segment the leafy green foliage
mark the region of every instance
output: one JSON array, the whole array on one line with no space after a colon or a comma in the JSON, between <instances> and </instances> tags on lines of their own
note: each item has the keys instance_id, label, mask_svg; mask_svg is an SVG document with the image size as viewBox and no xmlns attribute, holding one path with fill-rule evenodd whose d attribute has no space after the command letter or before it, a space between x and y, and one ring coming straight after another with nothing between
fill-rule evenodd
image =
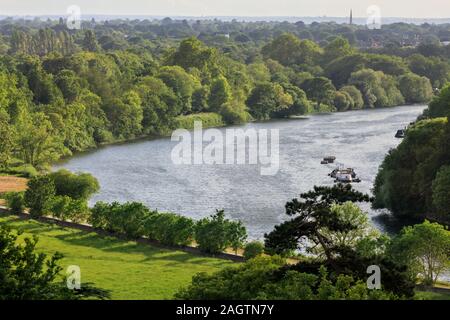
<instances>
[{"instance_id":1,"label":"leafy green foliage","mask_svg":"<svg viewBox=\"0 0 450 320\"><path fill-rule=\"evenodd\" d=\"M374 207L390 209L394 215L405 218L420 219L441 215L432 207L433 195L433 181L440 167L446 163L444 142L446 129L449 125L446 117L420 121L408 129L407 136L398 147L389 153L381 166L375 182L374 191L375 198Z\"/></svg>"},{"instance_id":2,"label":"leafy green foliage","mask_svg":"<svg viewBox=\"0 0 450 320\"><path fill-rule=\"evenodd\" d=\"M244 258L247 260L255 258L263 254L264 252L264 245L262 242L258 241L253 241L248 243L247 243L244 248Z\"/></svg>"},{"instance_id":3,"label":"leafy green foliage","mask_svg":"<svg viewBox=\"0 0 450 320\"><path fill-rule=\"evenodd\" d=\"M113 232L124 235L130 238L136 238L141 237L145 234L144 229L144 225L143 223L150 213L149 209L140 203L134 202L130 202L123 204L116 203L108 204L101 202L97 202L91 210L91 214L89 217L89 221L93 227Z\"/></svg>"},{"instance_id":4,"label":"leafy green foliage","mask_svg":"<svg viewBox=\"0 0 450 320\"><path fill-rule=\"evenodd\" d=\"M411 73L403 75L399 77L399 88L407 103L425 103L430 101L433 95L432 87L429 79L425 77L421 77Z\"/></svg>"},{"instance_id":5,"label":"leafy green foliage","mask_svg":"<svg viewBox=\"0 0 450 320\"><path fill-rule=\"evenodd\" d=\"M55 195L56 190L55 185L52 179L48 176L37 176L30 179L27 184L28 188L25 193L25 202L26 206L30 209L30 215L35 218L37 218L48 213L49 213L51 205L52 200Z\"/></svg>"},{"instance_id":6,"label":"leafy green foliage","mask_svg":"<svg viewBox=\"0 0 450 320\"><path fill-rule=\"evenodd\" d=\"M253 90L247 101L249 108L250 113L254 118L259 119L269 119L272 113L281 112L286 109L293 105L293 101L292 96L285 92L282 86L278 84L267 83L263 83L256 86Z\"/></svg>"},{"instance_id":7,"label":"leafy green foliage","mask_svg":"<svg viewBox=\"0 0 450 320\"><path fill-rule=\"evenodd\" d=\"M25 208L24 193L22 192L9 192L4 195L4 197L6 201L6 205L11 211L11 213L16 214L22 214Z\"/></svg>"},{"instance_id":8,"label":"leafy green foliage","mask_svg":"<svg viewBox=\"0 0 450 320\"><path fill-rule=\"evenodd\" d=\"M204 218L198 221L195 227L195 239L200 249L209 253L221 253L225 248L230 247L234 248L236 250L243 244L247 236L245 228L241 222L234 222L225 218L224 210L220 211L217 211L216 214L208 218Z\"/></svg>"},{"instance_id":9,"label":"leafy green foliage","mask_svg":"<svg viewBox=\"0 0 450 320\"><path fill-rule=\"evenodd\" d=\"M18 244L18 237L5 226L0 226L0 300L77 300L83 298L97 298L102 299L109 298L109 292L93 287L89 284L83 284L81 290L71 290L67 288L65 281L58 281L57 278L62 269L57 262L62 258L61 254L57 253L48 258L44 253L36 253L37 238L24 238L23 244Z\"/></svg>"},{"instance_id":10,"label":"leafy green foliage","mask_svg":"<svg viewBox=\"0 0 450 320\"><path fill-rule=\"evenodd\" d=\"M248 300L252 299L263 300L344 300L396 299L396 296L388 292L380 290L369 290L364 282L347 275L339 275L336 280L331 280L326 270L322 268L319 275L292 271L283 271L284 260L278 257L257 257L237 267L228 267L212 275L201 273L194 276L190 285L182 289L175 295L175 299L202 300Z\"/></svg>"},{"instance_id":11,"label":"leafy green foliage","mask_svg":"<svg viewBox=\"0 0 450 320\"><path fill-rule=\"evenodd\" d=\"M298 249L301 242L302 238L307 238L311 241L311 245L315 247L320 245L326 256L330 261L333 257L333 251L337 243L333 241L331 232L338 232L347 233L358 228L354 221L348 221L340 217L338 210L333 209L333 204L342 204L349 201L355 202L368 201L370 200L369 196L356 191L349 185L343 185L339 184L332 187L314 187L314 190L300 195L301 201L294 199L286 204L286 214L293 218L275 227L274 231L265 235L265 243L266 251L270 253L282 254L285 252Z\"/></svg>"},{"instance_id":12,"label":"leafy green foliage","mask_svg":"<svg viewBox=\"0 0 450 320\"><path fill-rule=\"evenodd\" d=\"M86 199L74 199L68 196L56 196L51 200L50 209L53 216L63 221L69 220L77 223L81 222L85 222L89 216L89 210Z\"/></svg>"},{"instance_id":13,"label":"leafy green foliage","mask_svg":"<svg viewBox=\"0 0 450 320\"><path fill-rule=\"evenodd\" d=\"M169 19L160 24L148 21L113 21L93 23L85 21L81 30L66 31L64 24L56 21L12 21L13 27L0 21L0 34L4 34L6 48L10 47L10 54L0 58L0 133L3 138L0 142L0 168L8 172L14 159L40 170L47 169L52 162L73 153L95 148L100 144L126 140L146 135L167 135L178 126L180 118L212 112L218 114L225 124L238 124L254 119L260 120L300 115L313 112L326 112L390 106L427 101L431 98L430 83L439 88L449 79L450 69L446 50L435 43L423 45L409 51L386 46L383 52L362 52L352 45L363 43L370 47L370 34L355 27L342 30L330 25L315 24L310 26L272 23L252 24L236 22L198 22L191 24ZM219 29L230 37L218 36ZM435 33L435 30L421 29L425 33Z\"/></svg>"},{"instance_id":14,"label":"leafy green foliage","mask_svg":"<svg viewBox=\"0 0 450 320\"><path fill-rule=\"evenodd\" d=\"M100 187L97 179L90 174L86 173L75 174L65 169L62 169L55 172L49 174L49 176L53 181L55 185L56 191L56 195L61 196L67 196L73 199L77 199L88 200L95 193L99 191Z\"/></svg>"},{"instance_id":15,"label":"leafy green foliage","mask_svg":"<svg viewBox=\"0 0 450 320\"><path fill-rule=\"evenodd\" d=\"M192 241L194 237L194 227L195 223L192 219L171 213L164 213L152 212L144 221L144 232L147 237L167 245L189 245Z\"/></svg>"},{"instance_id":16,"label":"leafy green foliage","mask_svg":"<svg viewBox=\"0 0 450 320\"><path fill-rule=\"evenodd\" d=\"M436 177L433 181L432 186L432 202L434 207L435 207L438 214L445 217L450 217L450 166L442 166L437 173Z\"/></svg>"},{"instance_id":17,"label":"leafy green foliage","mask_svg":"<svg viewBox=\"0 0 450 320\"><path fill-rule=\"evenodd\" d=\"M443 226L436 223L432 223L425 221L424 223L415 225L410 227L405 227L401 232L394 240L390 248L390 253L394 259L409 266L409 270L415 278L424 281L424 283L430 285L436 283L440 274L444 271L450 269L450 232Z\"/></svg>"}]
</instances>

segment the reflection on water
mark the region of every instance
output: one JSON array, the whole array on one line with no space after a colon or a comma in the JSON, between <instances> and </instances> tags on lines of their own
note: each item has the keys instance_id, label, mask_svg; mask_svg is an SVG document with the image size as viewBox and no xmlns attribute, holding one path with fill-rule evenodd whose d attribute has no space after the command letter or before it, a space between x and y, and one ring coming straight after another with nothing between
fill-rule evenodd
<instances>
[{"instance_id":1,"label":"reflection on water","mask_svg":"<svg viewBox=\"0 0 450 320\"><path fill-rule=\"evenodd\" d=\"M401 141L393 137L397 130L403 128L423 111L424 106L407 106L398 108L357 111L312 116L308 119L295 119L246 124L241 128L270 129L279 129L280 139L280 169L276 176L261 176L259 167L255 165L174 165L171 161L171 152L176 142L171 142L169 138L142 141L126 144L105 147L99 150L74 157L64 163L57 165L55 169L62 167L78 172L90 172L100 180L101 192L92 198L91 202L102 201L141 201L151 207L164 211L171 211L195 218L203 217L214 213L216 209L225 209L226 213L234 219L240 219L246 226L251 238L262 238L263 234L285 219L284 204L301 193L309 190L315 185L332 185L333 181L328 176L335 165L321 165L320 161L326 155L336 155L338 163L355 168L363 182L354 186L359 190L370 193L378 168L387 152ZM363 206L372 218L381 213L370 210L368 205ZM382 230L387 230L379 219L373 219L375 225Z\"/></svg>"}]
</instances>

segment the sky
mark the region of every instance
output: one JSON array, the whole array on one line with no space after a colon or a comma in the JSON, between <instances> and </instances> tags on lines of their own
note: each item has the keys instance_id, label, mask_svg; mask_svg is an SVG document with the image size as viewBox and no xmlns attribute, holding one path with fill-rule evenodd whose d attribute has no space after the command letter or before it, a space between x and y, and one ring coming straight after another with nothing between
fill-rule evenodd
<instances>
[{"instance_id":1,"label":"sky","mask_svg":"<svg viewBox=\"0 0 450 320\"><path fill-rule=\"evenodd\" d=\"M450 0L306 0L0 0L0 15L62 15L67 12L67 8L73 5L80 7L82 14L129 15L174 16L289 16L307 17L312 16L344 17L349 15L349 10L353 9L354 17L366 17L368 8L372 5L379 6L382 16L387 17L420 18L450 18Z\"/></svg>"}]
</instances>

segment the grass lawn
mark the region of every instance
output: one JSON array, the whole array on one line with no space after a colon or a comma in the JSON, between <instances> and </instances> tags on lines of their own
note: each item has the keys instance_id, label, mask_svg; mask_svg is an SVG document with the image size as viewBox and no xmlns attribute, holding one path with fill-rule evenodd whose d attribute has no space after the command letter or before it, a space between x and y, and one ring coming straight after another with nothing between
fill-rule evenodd
<instances>
[{"instance_id":1,"label":"grass lawn","mask_svg":"<svg viewBox=\"0 0 450 320\"><path fill-rule=\"evenodd\" d=\"M416 294L415 298L421 300L450 300L450 289L448 293L442 293L427 291L417 291Z\"/></svg>"},{"instance_id":2,"label":"grass lawn","mask_svg":"<svg viewBox=\"0 0 450 320\"><path fill-rule=\"evenodd\" d=\"M0 214L0 224L6 224L16 230L20 229L24 232L20 237L35 235L39 236L38 250L47 254L52 254L58 251L64 255L64 259L60 261L60 265L65 269L70 265L78 265L81 269L81 282L91 282L101 288L111 290L112 299L170 299L179 288L188 284L195 273L202 272L213 272L235 263L229 261L199 256L180 251L169 250L103 236L74 229L64 228L57 226Z\"/></svg>"}]
</instances>

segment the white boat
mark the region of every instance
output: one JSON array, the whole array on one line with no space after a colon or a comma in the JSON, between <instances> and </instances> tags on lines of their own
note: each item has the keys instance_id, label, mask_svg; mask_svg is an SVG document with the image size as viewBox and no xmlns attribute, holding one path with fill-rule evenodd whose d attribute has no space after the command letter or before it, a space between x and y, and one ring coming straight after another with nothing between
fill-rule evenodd
<instances>
[{"instance_id":1,"label":"white boat","mask_svg":"<svg viewBox=\"0 0 450 320\"><path fill-rule=\"evenodd\" d=\"M335 169L329 174L330 177L335 178L335 182L344 183L351 183L355 182L358 183L362 181L357 177L357 174L353 168L349 168L339 167Z\"/></svg>"}]
</instances>

